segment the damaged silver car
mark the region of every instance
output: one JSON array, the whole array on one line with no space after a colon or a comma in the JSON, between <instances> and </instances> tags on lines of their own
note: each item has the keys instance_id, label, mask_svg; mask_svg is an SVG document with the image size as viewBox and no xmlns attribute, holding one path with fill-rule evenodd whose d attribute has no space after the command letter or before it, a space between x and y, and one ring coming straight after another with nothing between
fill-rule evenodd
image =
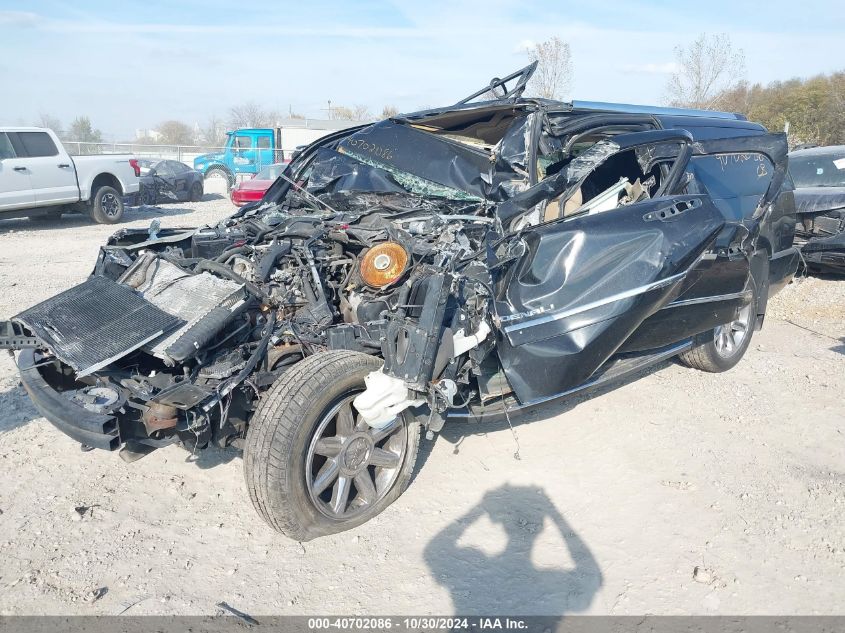
<instances>
[{"instance_id":1,"label":"damaged silver car","mask_svg":"<svg viewBox=\"0 0 845 633\"><path fill-rule=\"evenodd\" d=\"M799 262L793 243L795 209L791 191L782 191L787 157L786 139L733 114L596 103L565 103L521 97L534 65L488 85L453 106L410 114L336 133L307 147L259 201L216 225L197 229L121 230L103 246L89 280L3 323L5 348L19 349L21 380L40 412L66 434L86 446L118 451L128 462L175 442L192 451L231 445L243 448L247 488L255 508L274 529L301 541L359 526L395 501L409 483L422 433L431 438L446 424L508 415L611 382L670 357L702 371L723 372L738 363L764 318L768 298L791 279Z\"/></svg>"}]
</instances>

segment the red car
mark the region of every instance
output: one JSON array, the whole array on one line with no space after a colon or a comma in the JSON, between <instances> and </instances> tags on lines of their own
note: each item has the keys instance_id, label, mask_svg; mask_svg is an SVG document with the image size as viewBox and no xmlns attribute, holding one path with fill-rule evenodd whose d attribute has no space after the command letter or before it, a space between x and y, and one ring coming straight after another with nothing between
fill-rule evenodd
<instances>
[{"instance_id":1,"label":"red car","mask_svg":"<svg viewBox=\"0 0 845 633\"><path fill-rule=\"evenodd\" d=\"M259 172L252 178L238 183L232 190L230 196L233 203L237 206L243 206L251 202L260 200L268 189L283 171L287 167L287 163L278 163L266 167Z\"/></svg>"}]
</instances>

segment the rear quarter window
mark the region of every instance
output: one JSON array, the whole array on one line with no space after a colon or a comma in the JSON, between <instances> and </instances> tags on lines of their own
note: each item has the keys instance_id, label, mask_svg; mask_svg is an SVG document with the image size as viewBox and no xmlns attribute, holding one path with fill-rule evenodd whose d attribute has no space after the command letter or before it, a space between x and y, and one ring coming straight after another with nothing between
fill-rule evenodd
<instances>
[{"instance_id":1,"label":"rear quarter window","mask_svg":"<svg viewBox=\"0 0 845 633\"><path fill-rule=\"evenodd\" d=\"M0 133L0 160L8 158L15 158L16 154L8 137L7 133Z\"/></svg>"}]
</instances>

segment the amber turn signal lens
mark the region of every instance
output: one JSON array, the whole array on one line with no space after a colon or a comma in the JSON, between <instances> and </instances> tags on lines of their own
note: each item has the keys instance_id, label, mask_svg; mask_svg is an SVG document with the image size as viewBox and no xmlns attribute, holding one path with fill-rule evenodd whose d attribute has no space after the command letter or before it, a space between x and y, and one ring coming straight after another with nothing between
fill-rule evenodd
<instances>
[{"instance_id":1,"label":"amber turn signal lens","mask_svg":"<svg viewBox=\"0 0 845 633\"><path fill-rule=\"evenodd\" d=\"M384 242L373 247L365 253L360 264L360 271L362 279L368 286L381 287L396 281L404 272L408 261L408 254L402 246L393 242Z\"/></svg>"}]
</instances>

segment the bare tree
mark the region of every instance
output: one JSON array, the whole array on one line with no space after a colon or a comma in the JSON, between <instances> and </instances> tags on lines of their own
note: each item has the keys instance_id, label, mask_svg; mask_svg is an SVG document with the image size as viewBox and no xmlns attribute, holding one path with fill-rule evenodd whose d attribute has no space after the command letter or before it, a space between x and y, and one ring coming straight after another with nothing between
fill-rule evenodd
<instances>
[{"instance_id":1,"label":"bare tree","mask_svg":"<svg viewBox=\"0 0 845 633\"><path fill-rule=\"evenodd\" d=\"M382 110L381 117L382 119L386 119L390 118L395 117L399 114L399 110L395 106L391 105L385 105Z\"/></svg>"},{"instance_id":2,"label":"bare tree","mask_svg":"<svg viewBox=\"0 0 845 633\"><path fill-rule=\"evenodd\" d=\"M226 127L222 120L213 115L207 121L204 126L200 127L199 134L199 141L209 147L221 147L225 144L226 134Z\"/></svg>"},{"instance_id":3,"label":"bare tree","mask_svg":"<svg viewBox=\"0 0 845 633\"><path fill-rule=\"evenodd\" d=\"M193 142L194 134L192 128L186 123L176 120L170 120L162 122L158 125L157 130L160 135L160 143L171 145L191 145Z\"/></svg>"},{"instance_id":4,"label":"bare tree","mask_svg":"<svg viewBox=\"0 0 845 633\"><path fill-rule=\"evenodd\" d=\"M533 61L538 61L538 65L527 87L527 93L543 98L559 100L564 98L571 90L573 75L573 67L571 51L568 43L555 36L543 42L533 44L525 48L526 55Z\"/></svg>"},{"instance_id":5,"label":"bare tree","mask_svg":"<svg viewBox=\"0 0 845 633\"><path fill-rule=\"evenodd\" d=\"M364 121L373 120L374 117L366 106L358 104L352 107L338 106L332 106L329 111L329 115L330 119L337 120Z\"/></svg>"},{"instance_id":6,"label":"bare tree","mask_svg":"<svg viewBox=\"0 0 845 633\"><path fill-rule=\"evenodd\" d=\"M677 69L668 80L666 87L667 96L671 105L675 106L708 109L718 108L723 95L735 90L744 81L745 71L745 57L742 49L734 48L729 35L723 33L710 36L704 33L686 47L678 45L675 49Z\"/></svg>"},{"instance_id":7,"label":"bare tree","mask_svg":"<svg viewBox=\"0 0 845 633\"><path fill-rule=\"evenodd\" d=\"M58 118L48 114L40 113L33 125L39 127L51 129L55 134L61 138L63 138L64 134L62 123Z\"/></svg>"},{"instance_id":8,"label":"bare tree","mask_svg":"<svg viewBox=\"0 0 845 633\"><path fill-rule=\"evenodd\" d=\"M232 107L229 111L229 118L228 123L234 129L248 127L273 127L279 118L278 112L271 110L266 110L256 103L251 101L246 103Z\"/></svg>"}]
</instances>

